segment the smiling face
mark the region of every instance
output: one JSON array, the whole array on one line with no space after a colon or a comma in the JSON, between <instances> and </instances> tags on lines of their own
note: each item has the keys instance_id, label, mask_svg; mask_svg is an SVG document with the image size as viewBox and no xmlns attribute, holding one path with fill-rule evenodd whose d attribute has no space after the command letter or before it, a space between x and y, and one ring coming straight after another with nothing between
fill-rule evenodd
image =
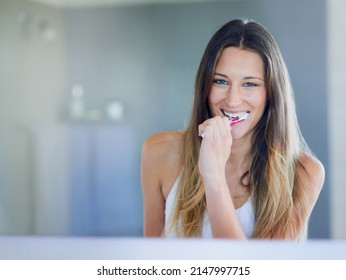
<instances>
[{"instance_id":1,"label":"smiling face","mask_svg":"<svg viewBox=\"0 0 346 280\"><path fill-rule=\"evenodd\" d=\"M230 47L223 50L216 66L211 90L208 99L210 108L213 116L226 116L230 119L231 131L233 139L235 140L251 134L254 128L262 116L266 105L266 92L264 68L264 64L259 54L255 52L234 47Z\"/></svg>"}]
</instances>

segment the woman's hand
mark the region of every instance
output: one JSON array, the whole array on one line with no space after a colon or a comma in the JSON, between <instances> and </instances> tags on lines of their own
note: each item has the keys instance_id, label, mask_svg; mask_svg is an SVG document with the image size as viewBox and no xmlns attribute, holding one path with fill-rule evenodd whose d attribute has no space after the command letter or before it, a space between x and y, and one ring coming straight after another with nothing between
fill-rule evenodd
<instances>
[{"instance_id":1,"label":"woman's hand","mask_svg":"<svg viewBox=\"0 0 346 280\"><path fill-rule=\"evenodd\" d=\"M225 169L226 163L230 155L232 142L231 129L228 118L224 117L217 116L207 120L198 127L199 134L202 138L202 140L199 157L199 170L204 182L204 183L211 182L218 180L225 177Z\"/></svg>"}]
</instances>

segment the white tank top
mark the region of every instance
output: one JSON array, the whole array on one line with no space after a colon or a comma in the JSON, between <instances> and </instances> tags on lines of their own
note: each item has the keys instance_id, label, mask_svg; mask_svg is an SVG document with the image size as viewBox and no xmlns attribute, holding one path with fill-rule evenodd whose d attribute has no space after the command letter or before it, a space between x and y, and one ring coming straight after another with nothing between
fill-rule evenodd
<instances>
[{"instance_id":1,"label":"white tank top","mask_svg":"<svg viewBox=\"0 0 346 280\"><path fill-rule=\"evenodd\" d=\"M241 225L247 237L250 238L252 234L254 228L255 222L254 210L252 201L250 196L249 198L240 208L236 209L236 213L239 219ZM167 197L165 207L165 223L167 224L174 211L175 205L175 199L179 184L179 176ZM202 235L202 238L212 238L211 228L209 222L207 213L205 213L204 218L204 223ZM174 234L168 234L167 237L175 237Z\"/></svg>"}]
</instances>

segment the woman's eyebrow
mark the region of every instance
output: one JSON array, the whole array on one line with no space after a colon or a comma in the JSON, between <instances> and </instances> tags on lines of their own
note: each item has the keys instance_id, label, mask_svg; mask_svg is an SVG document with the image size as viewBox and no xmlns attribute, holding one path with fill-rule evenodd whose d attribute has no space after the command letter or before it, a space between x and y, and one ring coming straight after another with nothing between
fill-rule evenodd
<instances>
[{"instance_id":1,"label":"woman's eyebrow","mask_svg":"<svg viewBox=\"0 0 346 280\"><path fill-rule=\"evenodd\" d=\"M252 76L246 76L242 79L247 80L252 79L256 79L260 80L264 82L264 79L260 77ZM214 75L216 75L226 78L230 78L226 75L221 73L215 72Z\"/></svg>"},{"instance_id":2,"label":"woman's eyebrow","mask_svg":"<svg viewBox=\"0 0 346 280\"><path fill-rule=\"evenodd\" d=\"M227 78L229 77L227 75L215 72L214 75L216 75Z\"/></svg>"},{"instance_id":3,"label":"woman's eyebrow","mask_svg":"<svg viewBox=\"0 0 346 280\"><path fill-rule=\"evenodd\" d=\"M243 78L247 80L250 79L256 79L260 80L264 82L264 79L260 77L252 76L247 76Z\"/></svg>"}]
</instances>

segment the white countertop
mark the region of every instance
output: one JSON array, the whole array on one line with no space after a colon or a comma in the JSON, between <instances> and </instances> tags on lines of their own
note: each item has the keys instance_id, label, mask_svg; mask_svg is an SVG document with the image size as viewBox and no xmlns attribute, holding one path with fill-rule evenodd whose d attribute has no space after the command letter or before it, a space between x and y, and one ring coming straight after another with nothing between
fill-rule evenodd
<instances>
[{"instance_id":1,"label":"white countertop","mask_svg":"<svg viewBox=\"0 0 346 280\"><path fill-rule=\"evenodd\" d=\"M346 240L310 240L303 243L284 241L253 240L249 241L219 240L203 240L199 239L187 240L180 239L136 238L94 237L66 237L32 236L2 236L0 239L0 259L5 260L99 260L177 260L181 259L192 260L211 260L215 259L246 260L270 260L274 259L283 260L307 259L312 260L346 260Z\"/></svg>"}]
</instances>

